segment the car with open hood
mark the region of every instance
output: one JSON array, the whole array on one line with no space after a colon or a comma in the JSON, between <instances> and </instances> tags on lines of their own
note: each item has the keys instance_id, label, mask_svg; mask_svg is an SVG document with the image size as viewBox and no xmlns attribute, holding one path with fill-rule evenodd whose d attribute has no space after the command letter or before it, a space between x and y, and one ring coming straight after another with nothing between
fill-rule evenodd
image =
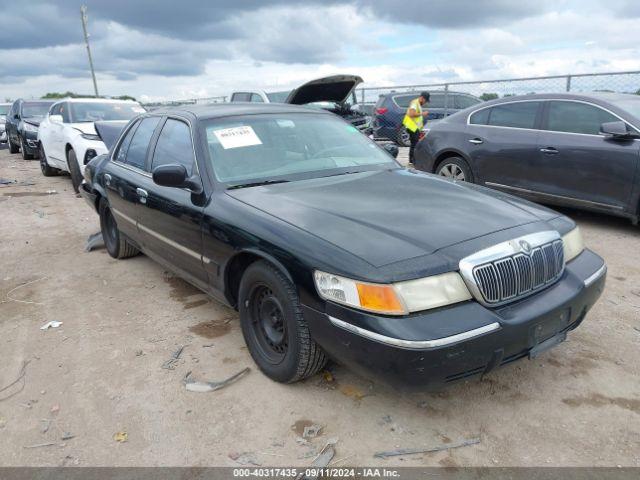
<instances>
[{"instance_id":1,"label":"car with open hood","mask_svg":"<svg viewBox=\"0 0 640 480\"><path fill-rule=\"evenodd\" d=\"M31 100L17 99L12 105L6 117L5 124L5 129L10 153L16 153L21 152L23 159L27 160L37 158L39 154L39 149L37 137L40 123L46 115L49 108L53 102L48 100Z\"/></svg>"},{"instance_id":2,"label":"car with open hood","mask_svg":"<svg viewBox=\"0 0 640 480\"><path fill-rule=\"evenodd\" d=\"M6 126L6 117L8 113L11 108L11 103L0 103L0 143L7 143Z\"/></svg>"},{"instance_id":3,"label":"car with open hood","mask_svg":"<svg viewBox=\"0 0 640 480\"><path fill-rule=\"evenodd\" d=\"M74 189L77 193L82 180L82 175L85 165L95 156L106 153L108 149L96 129L96 123L112 123L119 131L127 124L130 119L146 111L139 103L131 100L123 100L92 98L66 98L52 105L48 114L41 123L38 134L38 138L41 151L40 162L43 175L48 176L54 175L61 171L65 171L70 173Z\"/></svg>"},{"instance_id":4,"label":"car with open hood","mask_svg":"<svg viewBox=\"0 0 640 480\"><path fill-rule=\"evenodd\" d=\"M150 111L131 121L108 154L92 159L86 167L81 193L99 216L106 248L113 258L127 258L142 252L214 298L239 310L241 329L249 351L261 371L278 382L295 382L319 371L330 357L376 379L424 388L480 374L522 358L535 356L560 343L582 322L604 289L606 266L600 257L585 247L576 224L564 215L507 194L401 167L392 156L348 123L323 110L280 104L225 104Z\"/></svg>"},{"instance_id":5,"label":"car with open hood","mask_svg":"<svg viewBox=\"0 0 640 480\"><path fill-rule=\"evenodd\" d=\"M370 116L361 110L352 107L358 102L355 96L355 88L363 82L362 77L355 75L334 75L332 76L324 77L310 81L290 91L282 91L269 93L259 90L245 90L232 93L230 98L232 102L271 103L284 103L296 105L306 105L327 110L340 116L365 134L370 126Z\"/></svg>"}]
</instances>

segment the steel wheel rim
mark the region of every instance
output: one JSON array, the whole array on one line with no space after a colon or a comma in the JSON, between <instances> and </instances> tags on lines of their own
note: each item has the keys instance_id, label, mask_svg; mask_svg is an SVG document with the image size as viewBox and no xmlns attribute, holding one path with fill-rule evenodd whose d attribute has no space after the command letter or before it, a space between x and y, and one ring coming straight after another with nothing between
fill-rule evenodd
<instances>
[{"instance_id":1,"label":"steel wheel rim","mask_svg":"<svg viewBox=\"0 0 640 480\"><path fill-rule=\"evenodd\" d=\"M460 181L466 181L464 172L460 166L456 164L450 163L451 164L446 164L442 166L439 170L439 175L448 178L454 179Z\"/></svg>"},{"instance_id":2,"label":"steel wheel rim","mask_svg":"<svg viewBox=\"0 0 640 480\"><path fill-rule=\"evenodd\" d=\"M111 210L106 210L104 223L105 223L105 236L104 240L107 243L111 250L114 250L116 242L117 234L117 225L113 216L110 211Z\"/></svg>"},{"instance_id":3,"label":"steel wheel rim","mask_svg":"<svg viewBox=\"0 0 640 480\"><path fill-rule=\"evenodd\" d=\"M276 364L281 363L284 359L288 350L287 330L284 315L284 309L280 301L274 293L271 288L263 284L259 284L254 287L251 293L250 300L250 318L253 335L262 355L269 363Z\"/></svg>"},{"instance_id":4,"label":"steel wheel rim","mask_svg":"<svg viewBox=\"0 0 640 480\"><path fill-rule=\"evenodd\" d=\"M400 134L400 138L402 143L405 145L409 144L410 142L410 137L408 131L405 129L403 129Z\"/></svg>"}]
</instances>

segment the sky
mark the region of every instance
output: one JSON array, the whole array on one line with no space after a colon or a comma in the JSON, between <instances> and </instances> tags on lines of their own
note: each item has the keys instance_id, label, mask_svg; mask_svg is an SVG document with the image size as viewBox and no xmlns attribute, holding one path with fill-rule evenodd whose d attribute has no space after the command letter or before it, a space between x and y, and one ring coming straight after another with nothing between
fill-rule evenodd
<instances>
[{"instance_id":1,"label":"sky","mask_svg":"<svg viewBox=\"0 0 640 480\"><path fill-rule=\"evenodd\" d=\"M50 91L93 92L82 32L80 5L88 5L88 28L100 94L112 96L127 94L146 102L227 95L239 89L285 90L317 77L338 73L359 74L368 86L419 84L594 72L640 70L640 0L456 0L345 0L337 1L237 0L203 1L181 0L57 0L0 0L1 21L0 36L0 98L37 98Z\"/></svg>"}]
</instances>

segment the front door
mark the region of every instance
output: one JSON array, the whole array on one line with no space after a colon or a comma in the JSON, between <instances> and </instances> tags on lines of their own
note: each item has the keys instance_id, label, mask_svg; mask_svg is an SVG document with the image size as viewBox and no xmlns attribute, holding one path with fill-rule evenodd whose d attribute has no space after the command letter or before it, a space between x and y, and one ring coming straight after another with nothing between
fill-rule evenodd
<instances>
[{"instance_id":1,"label":"front door","mask_svg":"<svg viewBox=\"0 0 640 480\"><path fill-rule=\"evenodd\" d=\"M145 177L139 187L140 213L138 219L138 225L144 250L168 263L179 275L204 290L208 290L209 282L202 258L203 242L201 229L203 210L199 197L185 189L160 186L154 183L151 177ZM161 165L182 164L190 175L199 174L196 165L190 125L185 121L175 118L167 118L163 125L150 155L151 159L150 171Z\"/></svg>"},{"instance_id":2,"label":"front door","mask_svg":"<svg viewBox=\"0 0 640 480\"><path fill-rule=\"evenodd\" d=\"M529 176L529 189L553 197L548 200L583 206L616 210L627 209L632 193L633 183L639 161L640 141L631 139L615 139L599 134L601 124L606 122L621 121L618 117L596 105L577 101L554 100L548 102L538 147L538 159L536 168L532 169Z\"/></svg>"}]
</instances>

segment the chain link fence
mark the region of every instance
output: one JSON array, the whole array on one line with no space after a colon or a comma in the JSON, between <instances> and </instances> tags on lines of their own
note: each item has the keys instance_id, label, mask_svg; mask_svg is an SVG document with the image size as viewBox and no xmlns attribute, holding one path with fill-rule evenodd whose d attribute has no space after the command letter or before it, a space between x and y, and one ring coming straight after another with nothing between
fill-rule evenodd
<instances>
[{"instance_id":1,"label":"chain link fence","mask_svg":"<svg viewBox=\"0 0 640 480\"><path fill-rule=\"evenodd\" d=\"M175 100L171 100L159 102L140 102L147 110L152 110L156 108L172 106L193 105L205 105L219 103L226 103L228 96L216 96L214 97L195 98L189 99Z\"/></svg>"},{"instance_id":2,"label":"chain link fence","mask_svg":"<svg viewBox=\"0 0 640 480\"><path fill-rule=\"evenodd\" d=\"M410 101L418 96L420 91L430 91L431 99L427 109L429 113L426 126L460 110L479 102L511 96L536 93L591 92L610 92L640 94L640 71L568 75L465 82L451 82L447 83L359 88L356 92L357 101L362 104L374 105L373 134L375 138L391 140L402 146L407 146L409 142L408 134L402 124L402 120Z\"/></svg>"}]
</instances>

